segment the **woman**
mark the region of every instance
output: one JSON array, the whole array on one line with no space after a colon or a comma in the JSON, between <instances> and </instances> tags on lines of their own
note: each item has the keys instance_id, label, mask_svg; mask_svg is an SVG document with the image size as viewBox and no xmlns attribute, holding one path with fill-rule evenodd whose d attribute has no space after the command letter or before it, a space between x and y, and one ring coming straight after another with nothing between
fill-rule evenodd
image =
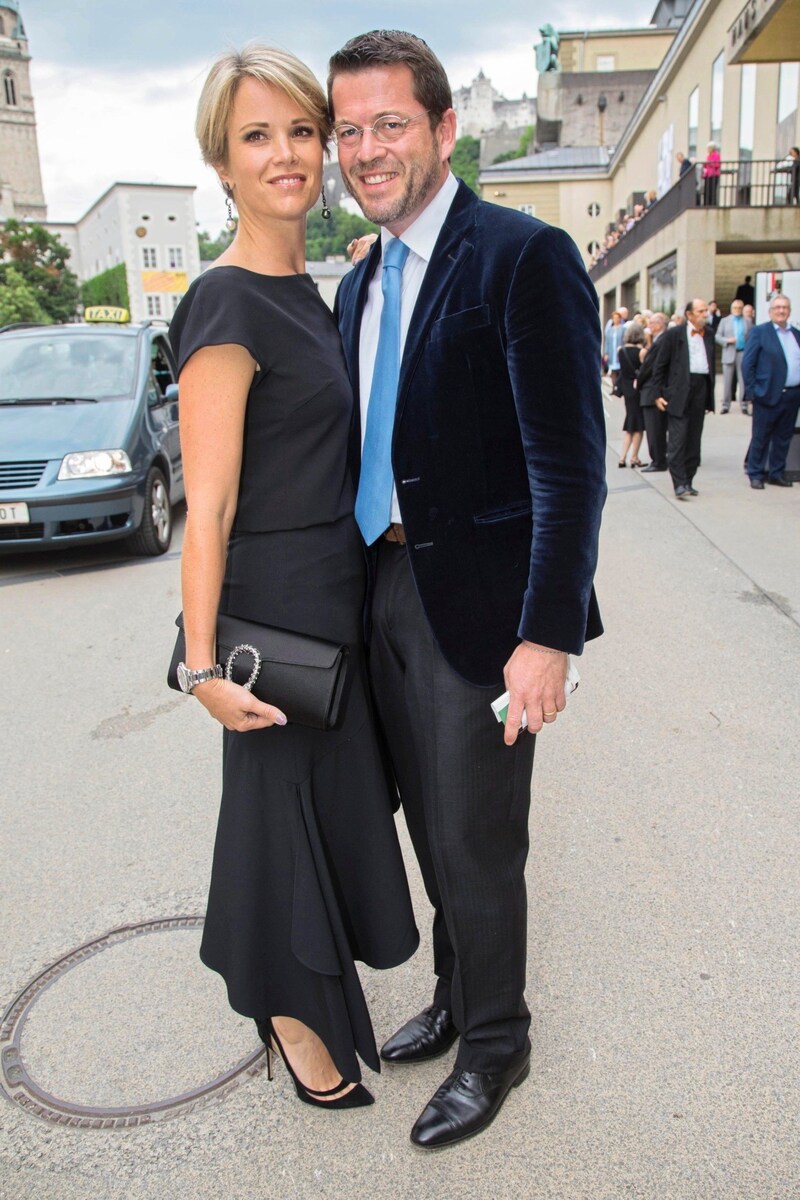
<instances>
[{"instance_id":1,"label":"woman","mask_svg":"<svg viewBox=\"0 0 800 1200\"><path fill-rule=\"evenodd\" d=\"M621 314L615 310L605 328L605 339L604 352L607 359L607 365L611 376L612 392L616 389L617 381L619 374L619 350L622 343L625 328L623 324Z\"/></svg>"},{"instance_id":2,"label":"woman","mask_svg":"<svg viewBox=\"0 0 800 1200\"><path fill-rule=\"evenodd\" d=\"M718 202L721 171L721 155L715 144L712 140L708 145L702 174L703 180L704 204L708 206L715 206Z\"/></svg>"},{"instance_id":3,"label":"woman","mask_svg":"<svg viewBox=\"0 0 800 1200\"><path fill-rule=\"evenodd\" d=\"M642 326L634 319L625 328L624 343L619 353L619 386L625 402L625 420L623 426L623 440L619 468L626 468L628 452L632 452L631 467L640 467L644 465L639 459L639 451L644 431L644 422L636 382L639 367L645 352L646 336Z\"/></svg>"},{"instance_id":4,"label":"woman","mask_svg":"<svg viewBox=\"0 0 800 1200\"><path fill-rule=\"evenodd\" d=\"M242 52L224 54L213 66L201 93L196 129L204 160L215 169L228 199L238 210L237 236L212 268L194 282L172 320L171 331L180 373L181 434L188 509L182 568L186 666L193 671L214 666L216 612L350 644L350 680L345 715L335 730L324 732L286 723L285 714L234 683L216 677L197 684L192 693L223 726L223 790L201 958L224 977L233 1009L254 1019L269 1051L281 1052L301 1101L339 1109L373 1103L361 1080L356 1053L376 1071L380 1063L353 958L383 969L411 956L419 942L393 822L390 794L372 728L359 637L363 598L363 552L355 523L347 450L352 397L335 323L305 269L305 216L321 196L323 155L330 131L324 94L308 68L284 51L252 44Z\"/></svg>"}]
</instances>

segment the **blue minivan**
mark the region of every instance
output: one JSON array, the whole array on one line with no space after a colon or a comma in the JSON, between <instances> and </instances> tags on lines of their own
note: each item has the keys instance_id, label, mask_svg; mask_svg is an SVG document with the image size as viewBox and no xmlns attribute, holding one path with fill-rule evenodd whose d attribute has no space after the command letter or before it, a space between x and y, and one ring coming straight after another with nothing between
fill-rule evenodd
<instances>
[{"instance_id":1,"label":"blue minivan","mask_svg":"<svg viewBox=\"0 0 800 1200\"><path fill-rule=\"evenodd\" d=\"M176 370L165 321L149 321L128 325L124 309L95 308L86 310L86 323L42 326L9 326L0 330L0 552L47 549L124 539L134 555L161 555L169 548L172 534L172 505L185 496L180 451Z\"/></svg>"}]
</instances>

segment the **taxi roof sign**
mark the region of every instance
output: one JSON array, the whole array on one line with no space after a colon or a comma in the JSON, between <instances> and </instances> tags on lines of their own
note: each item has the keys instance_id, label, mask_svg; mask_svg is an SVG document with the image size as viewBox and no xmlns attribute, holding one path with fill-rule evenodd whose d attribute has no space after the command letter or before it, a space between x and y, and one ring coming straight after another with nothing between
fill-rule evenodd
<instances>
[{"instance_id":1,"label":"taxi roof sign","mask_svg":"<svg viewBox=\"0 0 800 1200\"><path fill-rule=\"evenodd\" d=\"M84 312L84 320L88 323L101 323L99 322L122 324L130 322L130 314L128 310L122 307L100 305L96 306L87 307Z\"/></svg>"}]
</instances>

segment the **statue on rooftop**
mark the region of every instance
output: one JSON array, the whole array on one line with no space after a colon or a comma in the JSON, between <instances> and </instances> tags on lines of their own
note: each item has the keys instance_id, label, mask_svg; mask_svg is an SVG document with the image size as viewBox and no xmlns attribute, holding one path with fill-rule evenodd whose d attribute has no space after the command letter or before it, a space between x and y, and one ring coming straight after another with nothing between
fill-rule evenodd
<instances>
[{"instance_id":1,"label":"statue on rooftop","mask_svg":"<svg viewBox=\"0 0 800 1200\"><path fill-rule=\"evenodd\" d=\"M556 72L562 70L558 60L559 36L552 24L547 23L539 29L543 41L535 46L536 66L538 73Z\"/></svg>"}]
</instances>

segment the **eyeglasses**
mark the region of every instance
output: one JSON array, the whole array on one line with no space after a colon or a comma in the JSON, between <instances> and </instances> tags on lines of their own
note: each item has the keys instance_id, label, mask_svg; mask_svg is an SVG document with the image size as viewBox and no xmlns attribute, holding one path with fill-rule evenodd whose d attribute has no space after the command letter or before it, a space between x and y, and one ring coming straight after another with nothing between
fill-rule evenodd
<instances>
[{"instance_id":1,"label":"eyeglasses","mask_svg":"<svg viewBox=\"0 0 800 1200\"><path fill-rule=\"evenodd\" d=\"M334 127L332 137L337 144L349 148L354 148L360 144L365 131L369 131L378 142L386 144L394 142L401 138L409 124L419 120L428 115L427 110L412 117L403 118L393 115L384 116L375 121L371 126L363 127L347 124Z\"/></svg>"}]
</instances>

